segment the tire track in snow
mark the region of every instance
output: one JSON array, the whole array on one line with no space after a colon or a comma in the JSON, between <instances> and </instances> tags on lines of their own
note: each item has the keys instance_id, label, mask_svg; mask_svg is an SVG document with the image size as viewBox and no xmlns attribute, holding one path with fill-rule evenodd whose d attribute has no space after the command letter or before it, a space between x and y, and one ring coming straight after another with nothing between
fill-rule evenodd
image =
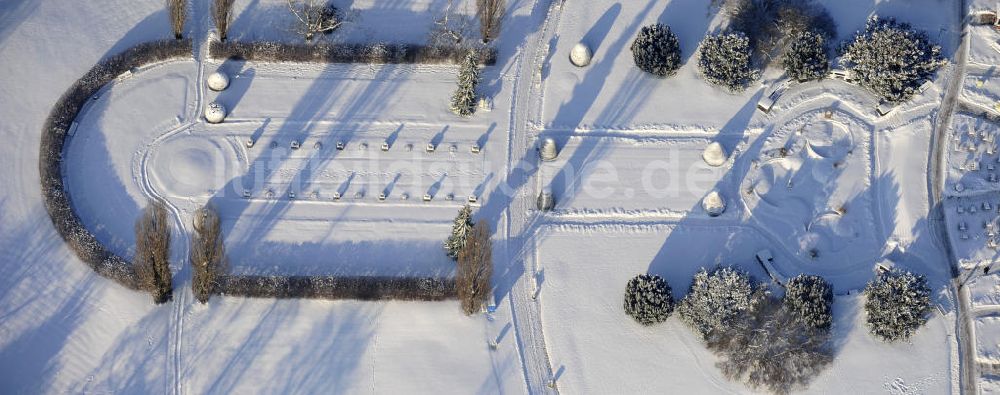
<instances>
[{"instance_id":1,"label":"tire track in snow","mask_svg":"<svg viewBox=\"0 0 1000 395\"><path fill-rule=\"evenodd\" d=\"M530 188L535 186L528 180L507 180L508 186L513 182L522 184L503 213L503 218L506 223L504 238L507 260L521 261L524 271L512 286L508 299L511 310L514 331L528 394L558 393L553 377L553 371L545 341L539 303L533 298L535 273L534 244L530 253L525 253L529 239L533 244L534 237L528 233L538 218L532 219ZM550 0L547 6L542 4L543 0L536 0L532 9L544 7L545 11L542 27L535 40L526 40L517 61L512 97L508 150L508 161L505 171L508 175L512 174L511 169L521 165L519 155L530 155L528 132L531 128L530 105L535 104L532 98L541 86L541 80L534 81L534 67L541 67L546 57L548 49L546 45L553 35L562 11L563 0Z\"/></svg>"}]
</instances>

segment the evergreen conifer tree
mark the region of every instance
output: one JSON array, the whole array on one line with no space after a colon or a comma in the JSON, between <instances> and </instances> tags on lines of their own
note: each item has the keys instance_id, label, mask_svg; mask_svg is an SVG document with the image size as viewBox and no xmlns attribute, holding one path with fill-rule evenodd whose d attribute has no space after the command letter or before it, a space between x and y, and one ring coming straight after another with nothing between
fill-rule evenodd
<instances>
[{"instance_id":1,"label":"evergreen conifer tree","mask_svg":"<svg viewBox=\"0 0 1000 395\"><path fill-rule=\"evenodd\" d=\"M460 252L465 246L468 237L474 224L471 218L472 214L470 205L465 205L460 211L454 221L452 233L444 244L444 247L449 257L453 259L457 259Z\"/></svg>"},{"instance_id":2,"label":"evergreen conifer tree","mask_svg":"<svg viewBox=\"0 0 1000 395\"><path fill-rule=\"evenodd\" d=\"M475 112L477 99L476 88L480 79L480 73L478 67L479 60L478 53L472 49L461 64L458 79L458 87L451 99L450 108L456 114L462 116L470 116Z\"/></svg>"}]
</instances>

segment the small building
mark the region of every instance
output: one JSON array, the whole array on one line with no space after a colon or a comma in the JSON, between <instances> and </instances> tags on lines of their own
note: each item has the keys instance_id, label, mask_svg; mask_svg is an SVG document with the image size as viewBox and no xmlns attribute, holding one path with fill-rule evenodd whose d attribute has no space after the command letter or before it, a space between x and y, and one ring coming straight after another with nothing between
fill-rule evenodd
<instances>
[{"instance_id":1,"label":"small building","mask_svg":"<svg viewBox=\"0 0 1000 395\"><path fill-rule=\"evenodd\" d=\"M998 18L998 12L995 10L979 10L971 13L969 23L972 25L990 25L995 27L1000 26L1000 18Z\"/></svg>"}]
</instances>

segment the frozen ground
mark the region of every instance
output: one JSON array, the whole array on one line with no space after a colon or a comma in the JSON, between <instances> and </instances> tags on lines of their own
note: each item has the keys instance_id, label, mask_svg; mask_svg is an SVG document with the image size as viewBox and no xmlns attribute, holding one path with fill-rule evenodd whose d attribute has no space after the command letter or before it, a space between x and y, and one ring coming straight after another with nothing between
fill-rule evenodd
<instances>
[{"instance_id":1,"label":"frozen ground","mask_svg":"<svg viewBox=\"0 0 1000 395\"><path fill-rule=\"evenodd\" d=\"M149 68L112 86L88 106L67 149L67 184L84 223L115 251L129 256L133 218L150 195L168 199L178 226L175 240L184 244L192 211L208 201L220 207L233 272L255 274L450 275L454 267L440 249L458 207L475 195L479 215L495 227L497 313L463 317L456 303L251 300L217 296L205 307L191 299L185 247L174 248L175 301L156 308L143 296L96 277L60 242L44 212L38 191L38 138L45 115L61 93L100 58L141 42L170 36L162 5L105 0L11 0L0 5L0 97L0 138L0 285L0 387L16 393L108 392L123 393L419 393L630 392L745 393L747 388L722 378L713 357L676 318L654 328L640 327L621 313L621 292L628 278L645 271L665 276L680 299L698 268L733 263L766 282L768 275L752 257L761 248L773 251L777 278L804 273L824 274L835 285L837 359L807 390L813 393L955 393L959 391L955 314L942 293L951 273L928 224L929 141L948 79L939 75L933 88L880 118L873 111L877 101L865 91L835 80L792 86L766 115L754 106L777 72L737 95L703 82L693 62L699 40L723 22L707 12L708 1L586 2L513 1L499 42L499 65L485 69L483 91L492 98L495 110L457 119L446 108L457 68L446 66L297 65L205 60L200 51L189 59ZM927 275L942 307L909 343L886 345L868 336L858 290L872 277L872 264L883 261ZM424 42L446 1L336 1L348 18L338 33L321 40ZM958 29L952 3L936 1L822 1L836 20L841 40L862 27L868 14L895 16L927 31L951 58ZM669 23L680 38L685 65L673 79L657 80L635 70L628 47L639 27L657 21ZM232 38L294 40L282 0L237 0ZM570 47L581 40L595 50L594 64L577 69L565 59ZM204 104L216 99L231 111L226 123L208 126L199 117ZM202 77L219 68L236 77L229 89L219 94L205 90ZM209 27L206 4L196 2L188 34L202 42ZM538 162L534 146L545 137L555 138L561 153L555 162ZM709 218L700 200L713 190L728 200L726 214ZM701 160L704 148L718 141L729 155L721 167L710 167ZM557 198L556 210L544 214L534 210L535 197L548 186ZM976 328L980 354L995 346L994 328ZM974 300L994 306L991 286L976 284ZM457 1L457 19L471 16L471 1Z\"/></svg>"}]
</instances>

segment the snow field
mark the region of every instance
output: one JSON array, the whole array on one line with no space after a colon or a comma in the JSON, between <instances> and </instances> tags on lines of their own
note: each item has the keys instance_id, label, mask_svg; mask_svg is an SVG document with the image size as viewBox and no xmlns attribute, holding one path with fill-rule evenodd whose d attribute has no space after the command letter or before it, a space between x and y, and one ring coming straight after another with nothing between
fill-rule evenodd
<instances>
[{"instance_id":1,"label":"snow field","mask_svg":"<svg viewBox=\"0 0 1000 395\"><path fill-rule=\"evenodd\" d=\"M433 24L441 15L449 3L449 0L416 0L401 2L388 2L376 0L335 0L330 3L337 7L344 22L331 36L318 35L317 40L332 40L348 42L392 42L425 43ZM297 32L297 21L289 11L286 0L235 1L233 9L234 19L229 32L229 38L241 41L262 40L301 41L302 37ZM458 15L452 19L463 17L469 20L466 29L478 39L478 22L474 20L475 6L472 0L454 0L453 10ZM268 29L260 29L263 24Z\"/></svg>"},{"instance_id":2,"label":"snow field","mask_svg":"<svg viewBox=\"0 0 1000 395\"><path fill-rule=\"evenodd\" d=\"M967 284L971 298L972 307L976 309L989 309L1000 308L1000 275L993 274L989 275L977 276L972 279Z\"/></svg>"},{"instance_id":3,"label":"snow field","mask_svg":"<svg viewBox=\"0 0 1000 395\"><path fill-rule=\"evenodd\" d=\"M871 126L850 113L840 109L835 104L831 107L808 110L785 121L778 122L755 148L749 171L741 183L739 196L746 208L749 222L779 242L784 249L794 255L795 268L778 262L776 266L787 278L803 272L836 279L846 275L861 276L866 281L874 260L880 256L886 240L876 222L872 181ZM856 280L850 282L852 288L859 286Z\"/></svg>"},{"instance_id":4,"label":"snow field","mask_svg":"<svg viewBox=\"0 0 1000 395\"><path fill-rule=\"evenodd\" d=\"M142 156L147 147L153 144L159 136L178 128L189 117L186 104L194 94L191 78L194 72L193 63L177 62L143 71L124 81L113 83L85 108L78 117L76 130L66 143L64 173L66 189L71 195L75 209L84 224L112 251L124 257L131 256L130 250L134 242L134 220L145 205L148 193L142 186Z\"/></svg>"},{"instance_id":5,"label":"snow field","mask_svg":"<svg viewBox=\"0 0 1000 395\"><path fill-rule=\"evenodd\" d=\"M994 316L980 316L975 319L975 331L977 358L980 362L989 363L1000 363L1000 342L998 342L1000 335L997 331L1000 330L1000 317Z\"/></svg>"},{"instance_id":6,"label":"snow field","mask_svg":"<svg viewBox=\"0 0 1000 395\"><path fill-rule=\"evenodd\" d=\"M995 66L989 66L980 70L970 70L970 73L965 78L962 94L962 98L969 103L994 115L1000 114L1000 76L995 73Z\"/></svg>"},{"instance_id":7,"label":"snow field","mask_svg":"<svg viewBox=\"0 0 1000 395\"><path fill-rule=\"evenodd\" d=\"M185 342L181 351L185 391L197 393L230 392L308 393L317 390L339 393L523 393L524 385L508 312L500 311L493 322L457 314L458 302L423 303L419 302L382 302L269 300L216 297L205 307L195 306L185 318ZM497 350L491 350L487 344L490 338L499 338Z\"/></svg>"},{"instance_id":8,"label":"snow field","mask_svg":"<svg viewBox=\"0 0 1000 395\"><path fill-rule=\"evenodd\" d=\"M752 228L686 225L612 226L565 224L554 224L542 228L537 236L539 271L536 281L544 320L546 340L560 391L572 393L633 393L662 392L706 393L748 393L743 384L727 381L715 366L716 358L676 316L662 324L645 327L633 321L622 310L623 292L629 279L640 272L661 275L669 284L677 301L685 295L695 272L701 267L730 264L749 272L759 281L770 281L753 256L757 250L769 247L771 243ZM840 393L852 391L891 391L904 387L920 393L948 393L951 387L949 349L949 319L935 314L909 343L885 344L871 337L864 325L863 296L836 296L835 300L833 333L837 356L832 365L818 376L804 393ZM692 245L708 245L712 248L691 248ZM776 260L788 259L776 251ZM670 378L657 380L667 371Z\"/></svg>"},{"instance_id":9,"label":"snow field","mask_svg":"<svg viewBox=\"0 0 1000 395\"><path fill-rule=\"evenodd\" d=\"M727 177L731 166L711 167L700 157L712 140L704 137L639 139L591 136L600 133L596 131L566 138L555 161L542 163L538 176L542 184L552 190L557 202L553 215L569 218L577 217L610 216L663 217L677 219L684 217L707 217L700 207L700 200L715 188L733 197L735 191ZM736 138L728 138L727 144Z\"/></svg>"},{"instance_id":10,"label":"snow field","mask_svg":"<svg viewBox=\"0 0 1000 395\"><path fill-rule=\"evenodd\" d=\"M970 46L969 61L972 63L988 67L1000 64L1000 33L989 26L973 26L969 25L969 42ZM988 0L973 0L968 2L969 4L968 8L970 13L983 10L988 10L997 11L997 6L995 2Z\"/></svg>"}]
</instances>

